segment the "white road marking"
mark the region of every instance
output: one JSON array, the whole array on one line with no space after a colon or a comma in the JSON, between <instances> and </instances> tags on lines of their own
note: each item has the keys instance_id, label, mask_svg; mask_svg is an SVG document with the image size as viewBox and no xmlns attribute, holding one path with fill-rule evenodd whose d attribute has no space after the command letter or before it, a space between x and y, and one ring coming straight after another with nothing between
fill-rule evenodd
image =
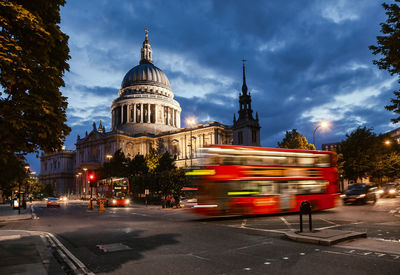
<instances>
[{"instance_id":1,"label":"white road marking","mask_svg":"<svg viewBox=\"0 0 400 275\"><path fill-rule=\"evenodd\" d=\"M285 234L286 232L284 231L276 230L264 229L258 228L246 227L248 226L243 227L239 227L236 225L223 225L221 226L226 226L236 228L240 228L252 230L267 232L276 233Z\"/></svg>"},{"instance_id":2,"label":"white road marking","mask_svg":"<svg viewBox=\"0 0 400 275\"><path fill-rule=\"evenodd\" d=\"M338 224L328 220L327 219L319 218L321 220L334 225L338 225Z\"/></svg>"},{"instance_id":3,"label":"white road marking","mask_svg":"<svg viewBox=\"0 0 400 275\"><path fill-rule=\"evenodd\" d=\"M319 230L329 229L332 228L339 227L342 225L331 225L333 226L329 226L318 228L315 229Z\"/></svg>"},{"instance_id":4,"label":"white road marking","mask_svg":"<svg viewBox=\"0 0 400 275\"><path fill-rule=\"evenodd\" d=\"M263 263L266 265L270 265L272 263L268 262Z\"/></svg>"},{"instance_id":5,"label":"white road marking","mask_svg":"<svg viewBox=\"0 0 400 275\"><path fill-rule=\"evenodd\" d=\"M21 235L9 235L7 236L0 236L0 241L11 240L20 239L21 237Z\"/></svg>"},{"instance_id":6,"label":"white road marking","mask_svg":"<svg viewBox=\"0 0 400 275\"><path fill-rule=\"evenodd\" d=\"M322 252L333 254L346 255L347 255L349 254L341 252L333 251L329 251L323 250Z\"/></svg>"},{"instance_id":7,"label":"white road marking","mask_svg":"<svg viewBox=\"0 0 400 275\"><path fill-rule=\"evenodd\" d=\"M289 229L292 229L291 225L284 217L280 217L281 220L287 225Z\"/></svg>"},{"instance_id":8,"label":"white road marking","mask_svg":"<svg viewBox=\"0 0 400 275\"><path fill-rule=\"evenodd\" d=\"M186 255L191 256L198 258L199 259L205 260L208 261L211 259L206 258L196 255L195 255L191 253Z\"/></svg>"},{"instance_id":9,"label":"white road marking","mask_svg":"<svg viewBox=\"0 0 400 275\"><path fill-rule=\"evenodd\" d=\"M63 254L58 254L62 257L66 255L69 260L67 260L71 263L73 262L74 264L80 268L82 272L79 273L81 273L91 275L96 275L90 271L85 265L68 250L52 233L43 231L38 231L20 230L16 230L14 231L25 232L32 235L46 236L51 246L55 248L57 251L61 251L62 253Z\"/></svg>"},{"instance_id":10,"label":"white road marking","mask_svg":"<svg viewBox=\"0 0 400 275\"><path fill-rule=\"evenodd\" d=\"M252 269L250 268L246 267L248 268L244 268L244 270L249 271Z\"/></svg>"},{"instance_id":11,"label":"white road marking","mask_svg":"<svg viewBox=\"0 0 400 275\"><path fill-rule=\"evenodd\" d=\"M304 253L298 253L303 256L306 254Z\"/></svg>"},{"instance_id":12,"label":"white road marking","mask_svg":"<svg viewBox=\"0 0 400 275\"><path fill-rule=\"evenodd\" d=\"M290 258L286 257L283 257L284 260L288 260Z\"/></svg>"}]
</instances>

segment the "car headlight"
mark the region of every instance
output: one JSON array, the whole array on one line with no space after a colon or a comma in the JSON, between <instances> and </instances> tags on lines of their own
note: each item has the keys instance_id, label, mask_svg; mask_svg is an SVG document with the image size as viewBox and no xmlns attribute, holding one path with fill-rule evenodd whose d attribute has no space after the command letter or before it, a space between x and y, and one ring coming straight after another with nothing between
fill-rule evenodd
<instances>
[{"instance_id":1,"label":"car headlight","mask_svg":"<svg viewBox=\"0 0 400 275\"><path fill-rule=\"evenodd\" d=\"M343 198L347 196L345 194L341 194L340 197L341 198Z\"/></svg>"},{"instance_id":2,"label":"car headlight","mask_svg":"<svg viewBox=\"0 0 400 275\"><path fill-rule=\"evenodd\" d=\"M127 204L129 204L130 200L128 199L126 199L125 202Z\"/></svg>"},{"instance_id":3,"label":"car headlight","mask_svg":"<svg viewBox=\"0 0 400 275\"><path fill-rule=\"evenodd\" d=\"M113 204L116 204L117 201L114 199L112 201Z\"/></svg>"},{"instance_id":4,"label":"car headlight","mask_svg":"<svg viewBox=\"0 0 400 275\"><path fill-rule=\"evenodd\" d=\"M367 195L364 194L362 194L357 197L362 198L363 198Z\"/></svg>"},{"instance_id":5,"label":"car headlight","mask_svg":"<svg viewBox=\"0 0 400 275\"><path fill-rule=\"evenodd\" d=\"M378 190L377 193L379 194L383 194L385 192L382 190Z\"/></svg>"},{"instance_id":6,"label":"car headlight","mask_svg":"<svg viewBox=\"0 0 400 275\"><path fill-rule=\"evenodd\" d=\"M388 191L390 192L389 193L393 194L394 192L395 194L395 190L393 189L392 189Z\"/></svg>"}]
</instances>

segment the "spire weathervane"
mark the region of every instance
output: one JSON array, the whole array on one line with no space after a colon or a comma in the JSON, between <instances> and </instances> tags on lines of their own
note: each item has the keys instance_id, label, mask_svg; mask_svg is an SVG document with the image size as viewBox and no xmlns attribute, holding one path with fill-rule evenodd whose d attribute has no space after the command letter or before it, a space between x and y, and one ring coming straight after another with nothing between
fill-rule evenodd
<instances>
[{"instance_id":1,"label":"spire weathervane","mask_svg":"<svg viewBox=\"0 0 400 275\"><path fill-rule=\"evenodd\" d=\"M143 30L145 30L145 40L148 40L148 33L149 31L147 27Z\"/></svg>"}]
</instances>

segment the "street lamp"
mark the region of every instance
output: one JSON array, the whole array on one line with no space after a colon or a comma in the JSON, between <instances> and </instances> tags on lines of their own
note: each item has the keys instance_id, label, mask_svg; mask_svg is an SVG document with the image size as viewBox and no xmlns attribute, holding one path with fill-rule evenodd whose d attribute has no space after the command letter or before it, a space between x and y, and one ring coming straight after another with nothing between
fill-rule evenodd
<instances>
[{"instance_id":1,"label":"street lamp","mask_svg":"<svg viewBox=\"0 0 400 275\"><path fill-rule=\"evenodd\" d=\"M82 189L83 187L83 192L85 195L85 199L86 197L86 183L87 185L86 177L86 173L88 169L86 168L82 168L83 172L84 170L83 179L84 182L83 183Z\"/></svg>"},{"instance_id":2,"label":"street lamp","mask_svg":"<svg viewBox=\"0 0 400 275\"><path fill-rule=\"evenodd\" d=\"M113 156L109 154L107 154L106 157L109 162Z\"/></svg>"},{"instance_id":3,"label":"street lamp","mask_svg":"<svg viewBox=\"0 0 400 275\"><path fill-rule=\"evenodd\" d=\"M389 140L385 140L384 143L385 145L389 146L391 143L391 141Z\"/></svg>"},{"instance_id":4,"label":"street lamp","mask_svg":"<svg viewBox=\"0 0 400 275\"><path fill-rule=\"evenodd\" d=\"M192 149L192 129L194 124L196 124L196 122L195 118L188 118L186 121L187 124L190 125L190 168L192 169L193 150Z\"/></svg>"},{"instance_id":5,"label":"street lamp","mask_svg":"<svg viewBox=\"0 0 400 275\"><path fill-rule=\"evenodd\" d=\"M313 133L313 143L315 147L315 134L318 128L320 128L325 129L329 127L329 123L325 121L323 121L319 123L315 129Z\"/></svg>"}]
</instances>

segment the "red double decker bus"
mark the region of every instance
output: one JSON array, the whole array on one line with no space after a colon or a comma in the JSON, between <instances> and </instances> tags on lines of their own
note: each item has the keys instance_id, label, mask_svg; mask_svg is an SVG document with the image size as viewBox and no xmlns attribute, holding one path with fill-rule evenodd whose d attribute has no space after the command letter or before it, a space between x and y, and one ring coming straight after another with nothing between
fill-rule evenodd
<instances>
[{"instance_id":1,"label":"red double decker bus","mask_svg":"<svg viewBox=\"0 0 400 275\"><path fill-rule=\"evenodd\" d=\"M127 178L120 178L112 177L97 181L96 189L97 197L97 203L99 204L100 200L104 201L105 206L127 206L130 204L129 195L129 182Z\"/></svg>"},{"instance_id":2,"label":"red double decker bus","mask_svg":"<svg viewBox=\"0 0 400 275\"><path fill-rule=\"evenodd\" d=\"M267 214L298 211L301 201L306 200L311 202L313 210L334 208L338 197L337 190L338 183L337 166L337 158L335 152L284 149L225 145L212 145L202 149L202 169L191 172L192 175L198 175L198 192L197 205L192 208L197 214L218 216L223 215L248 215Z\"/></svg>"}]
</instances>

